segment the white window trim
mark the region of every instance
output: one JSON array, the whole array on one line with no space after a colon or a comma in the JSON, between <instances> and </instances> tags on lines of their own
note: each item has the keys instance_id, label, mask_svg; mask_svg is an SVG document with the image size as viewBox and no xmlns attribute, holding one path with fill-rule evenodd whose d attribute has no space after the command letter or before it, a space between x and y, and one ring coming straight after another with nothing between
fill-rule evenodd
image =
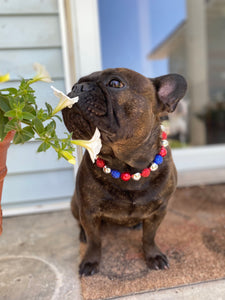
<instances>
[{"instance_id":1,"label":"white window trim","mask_svg":"<svg viewBox=\"0 0 225 300\"><path fill-rule=\"evenodd\" d=\"M190 147L183 149L175 149L172 151L175 164L177 168L178 172L178 186L182 187L183 186L203 185L208 184L214 184L225 183L225 147L224 143L219 145L213 145L194 147Z\"/></svg>"}]
</instances>

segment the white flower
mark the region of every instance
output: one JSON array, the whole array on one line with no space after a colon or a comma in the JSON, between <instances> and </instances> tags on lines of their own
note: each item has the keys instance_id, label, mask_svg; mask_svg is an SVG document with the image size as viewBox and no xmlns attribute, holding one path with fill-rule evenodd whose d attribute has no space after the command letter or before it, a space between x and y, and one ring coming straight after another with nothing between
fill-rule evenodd
<instances>
[{"instance_id":1,"label":"white flower","mask_svg":"<svg viewBox=\"0 0 225 300\"><path fill-rule=\"evenodd\" d=\"M102 145L101 139L100 136L101 134L97 127L93 136L90 140L72 140L71 143L81 146L87 149L89 153L91 159L93 163L94 163L101 149Z\"/></svg>"},{"instance_id":2,"label":"white flower","mask_svg":"<svg viewBox=\"0 0 225 300\"><path fill-rule=\"evenodd\" d=\"M55 88L56 87L51 86L52 90L53 89L55 96L59 98L60 100L58 104L55 109L54 109L52 114L54 115L55 114L66 107L71 108L72 108L73 105L78 102L79 98L78 96L73 98L71 98L67 96L62 92Z\"/></svg>"},{"instance_id":3,"label":"white flower","mask_svg":"<svg viewBox=\"0 0 225 300\"><path fill-rule=\"evenodd\" d=\"M33 66L36 72L37 73L33 79L33 82L39 81L48 82L46 83L54 82L51 79L51 78L45 67L46 66L44 66L39 63L34 63L34 65Z\"/></svg>"}]
</instances>

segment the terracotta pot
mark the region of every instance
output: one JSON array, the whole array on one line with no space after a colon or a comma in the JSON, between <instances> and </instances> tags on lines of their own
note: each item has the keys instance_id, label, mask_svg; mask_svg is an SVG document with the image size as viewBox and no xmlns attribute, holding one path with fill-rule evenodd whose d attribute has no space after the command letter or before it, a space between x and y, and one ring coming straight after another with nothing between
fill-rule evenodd
<instances>
[{"instance_id":1,"label":"terracotta pot","mask_svg":"<svg viewBox=\"0 0 225 300\"><path fill-rule=\"evenodd\" d=\"M4 177L6 176L7 172L6 162L7 152L8 149L11 141L13 138L15 133L14 131L10 131L2 142L0 142L0 236L2 232L2 216L1 201L3 185Z\"/></svg>"}]
</instances>

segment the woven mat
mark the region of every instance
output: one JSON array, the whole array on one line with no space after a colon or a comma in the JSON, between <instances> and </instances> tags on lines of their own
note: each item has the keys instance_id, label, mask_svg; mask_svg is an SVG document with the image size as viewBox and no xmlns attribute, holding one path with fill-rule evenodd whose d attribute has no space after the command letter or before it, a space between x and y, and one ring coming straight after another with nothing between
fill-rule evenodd
<instances>
[{"instance_id":1,"label":"woven mat","mask_svg":"<svg viewBox=\"0 0 225 300\"><path fill-rule=\"evenodd\" d=\"M142 230L132 229L120 227L105 226L102 233L103 242L102 257L100 268L100 272L94 276L81 278L82 294L85 300L103 299L135 293L171 287L221 278L225 277L225 185L195 187L178 189L171 200L168 212L158 231L156 240L162 251L167 254L170 262L170 269L163 271L156 271L148 270L144 261L141 243L141 238ZM81 243L81 257L83 256L86 246Z\"/></svg>"}]
</instances>

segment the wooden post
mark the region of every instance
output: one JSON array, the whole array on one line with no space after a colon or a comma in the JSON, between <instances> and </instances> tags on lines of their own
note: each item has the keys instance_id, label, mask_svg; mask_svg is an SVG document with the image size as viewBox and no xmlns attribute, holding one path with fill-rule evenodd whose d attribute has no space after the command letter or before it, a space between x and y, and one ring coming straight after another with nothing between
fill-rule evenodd
<instances>
[{"instance_id":1,"label":"wooden post","mask_svg":"<svg viewBox=\"0 0 225 300\"><path fill-rule=\"evenodd\" d=\"M206 142L206 133L205 126L203 122L197 118L196 114L200 112L209 101L208 82L208 74L207 35L206 12L206 0L186 0L187 8L187 25L186 38L187 60L187 70L189 87L190 103L190 141L192 145L204 145Z\"/></svg>"}]
</instances>

